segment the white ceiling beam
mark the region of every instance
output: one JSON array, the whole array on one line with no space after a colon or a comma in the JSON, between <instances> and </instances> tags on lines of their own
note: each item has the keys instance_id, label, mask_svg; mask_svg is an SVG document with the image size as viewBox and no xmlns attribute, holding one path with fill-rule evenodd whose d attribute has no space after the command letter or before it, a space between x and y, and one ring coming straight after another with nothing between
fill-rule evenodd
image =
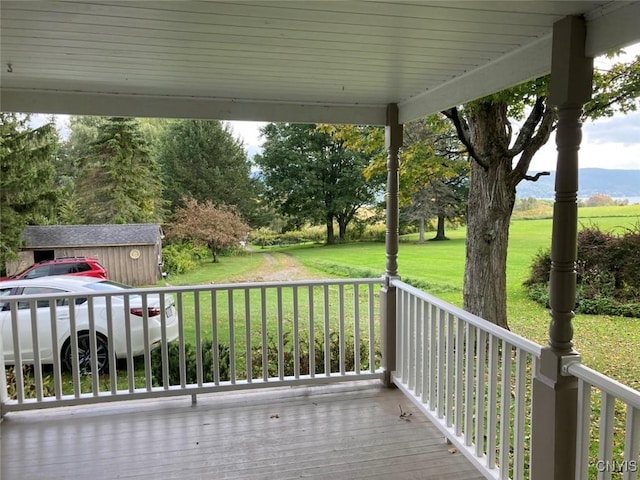
<instances>
[{"instance_id":1,"label":"white ceiling beam","mask_svg":"<svg viewBox=\"0 0 640 480\"><path fill-rule=\"evenodd\" d=\"M616 49L636 43L640 41L640 2L634 2L618 7L619 3L614 1L613 8L617 7L615 11L607 11L605 16L598 16L592 15L587 20L587 28L586 51L586 56L596 57Z\"/></svg>"},{"instance_id":2,"label":"white ceiling beam","mask_svg":"<svg viewBox=\"0 0 640 480\"><path fill-rule=\"evenodd\" d=\"M196 98L142 95L104 94L39 90L41 91L0 88L0 104L2 111L32 113L115 116L163 118L178 118L301 123L328 123L384 125L386 120L386 106L364 105L324 105L308 103L246 101L212 98Z\"/></svg>"},{"instance_id":3,"label":"white ceiling beam","mask_svg":"<svg viewBox=\"0 0 640 480\"><path fill-rule=\"evenodd\" d=\"M400 122L404 123L432 113L438 112L448 108L466 103L473 100L549 73L551 64L551 46L552 42L551 33L540 39L441 85L399 105L400 111Z\"/></svg>"}]
</instances>

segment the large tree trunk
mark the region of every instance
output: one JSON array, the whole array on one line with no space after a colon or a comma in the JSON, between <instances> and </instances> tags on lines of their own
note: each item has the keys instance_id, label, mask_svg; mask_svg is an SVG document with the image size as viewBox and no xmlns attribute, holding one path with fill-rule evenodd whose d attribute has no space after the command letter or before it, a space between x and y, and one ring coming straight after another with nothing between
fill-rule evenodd
<instances>
[{"instance_id":1,"label":"large tree trunk","mask_svg":"<svg viewBox=\"0 0 640 480\"><path fill-rule=\"evenodd\" d=\"M509 225L515 199L515 186L510 176L512 169L512 156L507 155L508 139L505 134L506 105L486 102L478 104L470 119L474 147L477 154L487 161L482 165L475 161L471 163L466 242L466 259L463 297L465 310L508 329L506 309L507 304L506 285L506 267Z\"/></svg>"},{"instance_id":2,"label":"large tree trunk","mask_svg":"<svg viewBox=\"0 0 640 480\"><path fill-rule=\"evenodd\" d=\"M445 215L443 214L439 214L437 218L437 230L436 235L433 239L434 241L438 241L445 240L447 239L445 235Z\"/></svg>"},{"instance_id":3,"label":"large tree trunk","mask_svg":"<svg viewBox=\"0 0 640 480\"><path fill-rule=\"evenodd\" d=\"M472 159L470 174L467 222L466 259L463 296L465 310L508 329L506 310L507 301L506 284L506 263L510 220L515 202L516 185L524 179L536 181L542 173L532 177L526 174L534 154L546 143L553 128L555 114L553 108L546 108L545 97L538 97L512 146L510 147L512 129L507 117L507 101L490 98L474 102L465 108L467 119L461 118L455 108L445 112L455 125L460 139L467 148ZM517 154L521 156L514 168L513 161ZM513 95L512 99L517 102L517 95Z\"/></svg>"},{"instance_id":4,"label":"large tree trunk","mask_svg":"<svg viewBox=\"0 0 640 480\"><path fill-rule=\"evenodd\" d=\"M342 242L346 240L346 236L347 226L349 222L339 217L338 216L339 234L339 238Z\"/></svg>"},{"instance_id":5,"label":"large tree trunk","mask_svg":"<svg viewBox=\"0 0 640 480\"><path fill-rule=\"evenodd\" d=\"M506 289L506 263L510 217L515 200L515 190L506 186L504 179L499 179L506 172L502 166L493 166L487 171L474 162L471 167L471 178L469 194L466 245L466 258L463 296L464 300L464 309L504 328L508 328L506 309L507 302Z\"/></svg>"},{"instance_id":6,"label":"large tree trunk","mask_svg":"<svg viewBox=\"0 0 640 480\"><path fill-rule=\"evenodd\" d=\"M334 217L330 216L326 219L327 235L327 239L326 244L331 245L335 243L335 239L333 222L333 218Z\"/></svg>"},{"instance_id":7,"label":"large tree trunk","mask_svg":"<svg viewBox=\"0 0 640 480\"><path fill-rule=\"evenodd\" d=\"M424 244L425 240L425 220L423 217L419 219L419 238L418 243L420 244Z\"/></svg>"}]
</instances>

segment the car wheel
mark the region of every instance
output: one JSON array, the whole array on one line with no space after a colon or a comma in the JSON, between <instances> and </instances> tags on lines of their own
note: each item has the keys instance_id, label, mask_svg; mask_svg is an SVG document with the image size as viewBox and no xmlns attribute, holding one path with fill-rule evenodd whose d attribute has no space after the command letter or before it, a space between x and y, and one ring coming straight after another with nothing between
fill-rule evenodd
<instances>
[{"instance_id":1,"label":"car wheel","mask_svg":"<svg viewBox=\"0 0 640 480\"><path fill-rule=\"evenodd\" d=\"M81 374L91 374L91 366L90 335L88 331L78 332L78 351L79 369ZM96 335L96 348L98 373L108 373L108 343L106 338L100 334ZM61 356L64 366L67 370L71 371L73 366L72 357L72 351L70 339L67 339L61 351Z\"/></svg>"}]
</instances>

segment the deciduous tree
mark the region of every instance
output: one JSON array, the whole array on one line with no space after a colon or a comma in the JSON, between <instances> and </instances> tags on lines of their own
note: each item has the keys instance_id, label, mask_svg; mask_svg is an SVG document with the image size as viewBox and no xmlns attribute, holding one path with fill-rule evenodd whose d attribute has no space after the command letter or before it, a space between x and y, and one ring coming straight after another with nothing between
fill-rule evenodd
<instances>
[{"instance_id":1,"label":"deciduous tree","mask_svg":"<svg viewBox=\"0 0 640 480\"><path fill-rule=\"evenodd\" d=\"M363 173L369 157L360 151L348 148L342 139L313 124L269 124L263 128L263 134L266 138L261 155L257 155L255 159L260 168L266 188L266 197L275 204L281 213L297 219L300 224L309 221L315 223L325 222L327 230L327 244L335 243L334 220L339 224L339 239L345 239L348 225L362 206L373 203L378 186L373 182L368 182Z\"/></svg>"},{"instance_id":2,"label":"deciduous tree","mask_svg":"<svg viewBox=\"0 0 640 480\"><path fill-rule=\"evenodd\" d=\"M506 311L506 263L510 220L515 201L516 186L524 180L535 180L539 177L527 174L533 156L548 140L555 127L556 112L546 101L547 78L542 78L470 103L460 108L453 108L444 112L453 123L460 139L467 148L472 159L467 222L466 257L464 284L464 309L508 329ZM593 99L585 106L585 119L610 115L615 111L629 111L637 108L640 91L640 63L637 58L632 63L614 68L607 72L595 72ZM512 119L524 120L516 136Z\"/></svg>"},{"instance_id":3,"label":"deciduous tree","mask_svg":"<svg viewBox=\"0 0 640 480\"><path fill-rule=\"evenodd\" d=\"M218 262L218 256L222 249L238 245L244 240L250 229L232 207L223 205L215 206L211 201L199 202L193 198L184 198L182 202L184 206L177 209L172 223L168 225L167 232L168 237L184 240L191 240L194 244L207 246L211 251L214 262Z\"/></svg>"}]
</instances>

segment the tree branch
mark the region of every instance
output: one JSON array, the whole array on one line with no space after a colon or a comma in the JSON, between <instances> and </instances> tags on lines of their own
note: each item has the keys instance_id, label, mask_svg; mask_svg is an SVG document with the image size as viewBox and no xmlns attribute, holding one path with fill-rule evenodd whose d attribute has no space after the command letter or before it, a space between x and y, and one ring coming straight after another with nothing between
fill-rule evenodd
<instances>
[{"instance_id":1,"label":"tree branch","mask_svg":"<svg viewBox=\"0 0 640 480\"><path fill-rule=\"evenodd\" d=\"M528 175L524 175L523 178L525 180L534 182L538 181L541 176L549 176L551 172L544 171L543 172L539 172L533 176Z\"/></svg>"},{"instance_id":2,"label":"tree branch","mask_svg":"<svg viewBox=\"0 0 640 480\"><path fill-rule=\"evenodd\" d=\"M489 170L489 164L477 154L471 142L469 128L465 120L461 118L456 107L450 109L442 111L445 116L451 120L456 130L459 139L466 148L470 157L474 159L485 171Z\"/></svg>"},{"instance_id":3,"label":"tree branch","mask_svg":"<svg viewBox=\"0 0 640 480\"><path fill-rule=\"evenodd\" d=\"M540 96L536 103L542 98L543 102L544 111L539 125L536 134L529 138L525 144L520 158L516 166L511 173L512 184L514 187L521 181L526 178L526 172L528 171L532 158L539 149L546 144L549 139L551 133L555 128L556 112L554 108L546 104L546 98Z\"/></svg>"},{"instance_id":4,"label":"tree branch","mask_svg":"<svg viewBox=\"0 0 640 480\"><path fill-rule=\"evenodd\" d=\"M508 151L508 155L512 157L512 158L521 153L527 146L534 134L536 127L542 118L545 111L545 97L537 97L535 104L527 119L523 125L514 144L513 148Z\"/></svg>"}]
</instances>

